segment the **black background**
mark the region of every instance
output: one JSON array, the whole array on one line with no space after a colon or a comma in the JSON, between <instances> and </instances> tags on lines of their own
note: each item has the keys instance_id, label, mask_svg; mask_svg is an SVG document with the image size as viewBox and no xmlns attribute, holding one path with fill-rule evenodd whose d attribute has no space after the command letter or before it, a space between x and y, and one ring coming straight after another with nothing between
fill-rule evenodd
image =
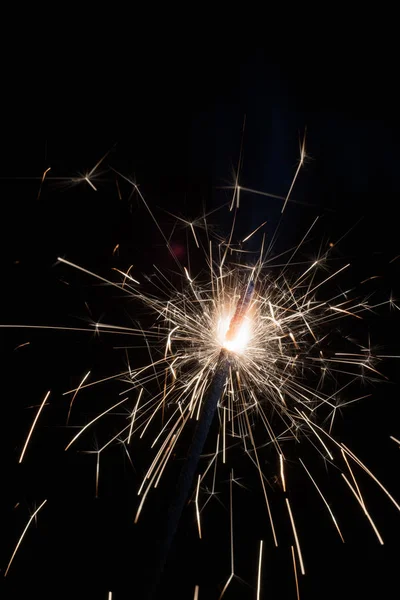
<instances>
[{"instance_id":1,"label":"black background","mask_svg":"<svg viewBox=\"0 0 400 600\"><path fill-rule=\"evenodd\" d=\"M133 263L136 274L151 273L155 264L168 271L175 267L155 226L139 198L122 179L120 199L109 165L137 181L164 231L170 231L173 220L165 211L196 218L205 206L215 208L228 199L219 187L230 183L238 159L243 119L246 114L242 185L284 196L288 189L299 157L298 139L307 125L307 161L286 211L276 246L277 253L297 243L316 215L321 216L309 256L352 229L333 251L334 260L353 263L341 282L345 288L376 274L382 276L364 287L378 302L398 293L398 261L390 262L398 253L398 175L399 153L398 92L391 71L393 64L383 54L336 56L303 64L290 60L273 64L264 50L231 55L197 52L188 69L176 67L175 55L157 58L157 69L144 67L134 75L141 85L131 99L123 137L105 140L100 125L95 137L57 132L39 136L17 134L4 144L1 164L2 230L2 324L86 326L90 318L85 301L96 319L128 326L132 315L149 318L119 294L83 274L55 263L60 255L108 278L112 267L126 268ZM146 563L179 462L179 457L157 492L151 496L138 526L132 525L137 503L136 491L149 458L146 440L134 443L131 453L134 469L118 445L102 455L99 499L94 499L95 455L62 450L76 429L65 428L67 405L63 392L76 385L90 368L98 378L125 369L125 356L114 336L4 328L1 332L3 477L1 567L5 569L16 542L34 507L47 497L48 501L22 543L4 583L4 598L106 598L110 589L115 599L145 597L141 587ZM339 475L309 453L313 471L321 482L344 530L345 546L337 537L324 507L295 460L288 469L289 490L308 574L300 580L301 598L369 598L397 594L399 513L372 481L362 476L362 492L386 543L382 548ZM233 581L225 598L255 598L259 539L265 539L263 597L296 598L290 552L291 534L280 488L273 480L277 465L266 466L282 544L275 550L256 477L239 451L232 466L250 490L234 489L236 573L245 581ZM205 541L197 543L193 509L184 515L159 597L192 598L195 584L200 584L200 599L216 599L229 573L228 468L221 474L222 506L217 501L204 516ZM338 439L347 443L399 499L399 450L388 435L399 437L399 380L396 359L380 365L389 382L362 387L373 396L345 410L335 432ZM352 330L365 344L369 333L382 354L398 354L398 310L386 307ZM280 200L243 194L238 235L249 232L266 219L271 233L280 218ZM122 386L108 383L77 401L76 426L114 402ZM22 465L16 463L36 408L48 389L52 391ZM96 179L97 193L84 182L71 186L67 179L88 171L109 150ZM229 215L225 209L210 218L222 232L229 227ZM186 246L186 231L178 228L173 239L177 248ZM97 435L117 432L117 415ZM80 449L95 449L96 439L89 433ZM38 198L41 173L50 166L51 170ZM196 253L190 256L194 268L202 261Z\"/></svg>"}]
</instances>

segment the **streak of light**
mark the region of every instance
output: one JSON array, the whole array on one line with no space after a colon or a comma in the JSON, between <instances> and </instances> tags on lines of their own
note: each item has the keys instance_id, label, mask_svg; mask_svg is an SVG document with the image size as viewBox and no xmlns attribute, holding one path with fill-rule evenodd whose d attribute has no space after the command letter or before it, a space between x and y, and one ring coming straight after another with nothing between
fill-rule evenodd
<instances>
[{"instance_id":1,"label":"streak of light","mask_svg":"<svg viewBox=\"0 0 400 600\"><path fill-rule=\"evenodd\" d=\"M246 237L242 240L242 243L246 242L248 240L260 229L268 222L266 221L265 221L260 225Z\"/></svg>"},{"instance_id":2,"label":"streak of light","mask_svg":"<svg viewBox=\"0 0 400 600\"><path fill-rule=\"evenodd\" d=\"M21 463L23 459L26 450L30 439L38 419L41 412L46 402L46 401L50 394L50 391L48 391L41 404L35 417L23 448L18 462Z\"/></svg>"},{"instance_id":3,"label":"streak of light","mask_svg":"<svg viewBox=\"0 0 400 600\"><path fill-rule=\"evenodd\" d=\"M259 555L258 568L257 589L257 600L260 600L261 586L261 572L262 564L263 544L263 540L260 541Z\"/></svg>"},{"instance_id":4,"label":"streak of light","mask_svg":"<svg viewBox=\"0 0 400 600\"><path fill-rule=\"evenodd\" d=\"M133 425L134 423L137 410L143 391L143 386L140 390L134 409L132 413L132 417L130 426L128 438L127 442L129 445L131 438Z\"/></svg>"},{"instance_id":5,"label":"streak of light","mask_svg":"<svg viewBox=\"0 0 400 600\"><path fill-rule=\"evenodd\" d=\"M124 280L122 284L122 288L125 285L126 281L126 279L128 279L136 284L140 285L140 282L129 275L129 271L132 269L133 265L131 265L128 269L126 273L116 268L114 268L112 269L124 276Z\"/></svg>"},{"instance_id":6,"label":"streak of light","mask_svg":"<svg viewBox=\"0 0 400 600\"><path fill-rule=\"evenodd\" d=\"M301 571L302 575L305 575L305 571L302 556L298 537L296 528L289 502L290 501L286 498L286 502L289 515L295 540L300 566Z\"/></svg>"},{"instance_id":7,"label":"streak of light","mask_svg":"<svg viewBox=\"0 0 400 600\"><path fill-rule=\"evenodd\" d=\"M91 181L90 182L89 176L85 175L87 176L84 176L84 180L91 186L94 191L97 191L97 189Z\"/></svg>"},{"instance_id":8,"label":"streak of light","mask_svg":"<svg viewBox=\"0 0 400 600\"><path fill-rule=\"evenodd\" d=\"M363 498L356 479L352 469L348 461L345 453L343 449L341 449L341 452L352 478L355 488L357 492L357 496L361 505L365 506Z\"/></svg>"},{"instance_id":9,"label":"streak of light","mask_svg":"<svg viewBox=\"0 0 400 600\"><path fill-rule=\"evenodd\" d=\"M276 534L271 511L267 494L264 482L264 479L259 460L254 439L250 425L248 417L247 412L245 412L245 418L247 422L249 436L250 436L256 459L257 466L263 491L271 526L273 536L275 545L277 548L278 544Z\"/></svg>"},{"instance_id":10,"label":"streak of light","mask_svg":"<svg viewBox=\"0 0 400 600\"><path fill-rule=\"evenodd\" d=\"M335 517L327 501L323 495L321 491L317 485L314 479L302 460L299 457L299 460L302 465L309 476L315 487L320 495L328 510L335 526L342 541L344 544L344 539L342 534Z\"/></svg>"},{"instance_id":11,"label":"streak of light","mask_svg":"<svg viewBox=\"0 0 400 600\"><path fill-rule=\"evenodd\" d=\"M43 173L40 184L37 197L37 201L40 199L42 188L45 178L47 174L51 169L51 167L48 167Z\"/></svg>"},{"instance_id":12,"label":"streak of light","mask_svg":"<svg viewBox=\"0 0 400 600\"><path fill-rule=\"evenodd\" d=\"M340 308L331 306L330 308L331 310L344 313L348 315L359 319L362 320L362 317L358 315L347 310L341 309Z\"/></svg>"},{"instance_id":13,"label":"streak of light","mask_svg":"<svg viewBox=\"0 0 400 600\"><path fill-rule=\"evenodd\" d=\"M300 600L299 586L298 582L297 569L296 563L295 554L293 546L291 546L291 551L293 563L294 572L296 588L297 598L297 600Z\"/></svg>"},{"instance_id":14,"label":"streak of light","mask_svg":"<svg viewBox=\"0 0 400 600\"><path fill-rule=\"evenodd\" d=\"M198 600L199 596L199 587L197 584L195 587L194 594L194 599L192 600Z\"/></svg>"},{"instance_id":15,"label":"streak of light","mask_svg":"<svg viewBox=\"0 0 400 600\"><path fill-rule=\"evenodd\" d=\"M399 440L393 436L390 436L390 440L391 439L400 445L400 440Z\"/></svg>"},{"instance_id":16,"label":"streak of light","mask_svg":"<svg viewBox=\"0 0 400 600\"><path fill-rule=\"evenodd\" d=\"M284 472L284 465L283 461L284 459L282 454L280 452L279 456L280 464L280 472L283 489L284 492L286 492L286 486Z\"/></svg>"},{"instance_id":17,"label":"streak of light","mask_svg":"<svg viewBox=\"0 0 400 600\"><path fill-rule=\"evenodd\" d=\"M190 224L191 230L193 234L194 238L197 248L199 248L200 247L198 241L193 224L192 221Z\"/></svg>"},{"instance_id":18,"label":"streak of light","mask_svg":"<svg viewBox=\"0 0 400 600\"><path fill-rule=\"evenodd\" d=\"M100 457L100 451L95 454L97 454L96 465L96 480L95 497L98 498L99 480L99 475Z\"/></svg>"},{"instance_id":19,"label":"streak of light","mask_svg":"<svg viewBox=\"0 0 400 600\"><path fill-rule=\"evenodd\" d=\"M200 483L201 479L201 475L199 473L198 478L198 480L196 490L195 504L196 508L197 525L198 527L199 538L202 539L201 523L200 518L199 504L198 502Z\"/></svg>"},{"instance_id":20,"label":"streak of light","mask_svg":"<svg viewBox=\"0 0 400 600\"><path fill-rule=\"evenodd\" d=\"M47 174L51 169L51 167L48 167L44 172L42 176L41 183L43 183L45 178Z\"/></svg>"},{"instance_id":21,"label":"streak of light","mask_svg":"<svg viewBox=\"0 0 400 600\"><path fill-rule=\"evenodd\" d=\"M362 498L359 497L358 493L354 488L344 473L342 473L342 476L353 493L355 497L359 503L362 509L369 521L381 545L385 544L379 532L368 511L367 510Z\"/></svg>"},{"instance_id":22,"label":"streak of light","mask_svg":"<svg viewBox=\"0 0 400 600\"><path fill-rule=\"evenodd\" d=\"M333 461L334 460L333 456L324 442L317 432L315 430L313 426L313 425L304 412L305 411L298 411L298 409L296 409L298 413L302 415L305 420L312 430L315 435L321 443L330 459Z\"/></svg>"},{"instance_id":23,"label":"streak of light","mask_svg":"<svg viewBox=\"0 0 400 600\"><path fill-rule=\"evenodd\" d=\"M66 447L65 450L66 451L86 429L103 416L108 413L113 409L125 402L130 398L126 397L106 410L102 413L98 415L91 421L84 426L72 439Z\"/></svg>"},{"instance_id":24,"label":"streak of light","mask_svg":"<svg viewBox=\"0 0 400 600\"><path fill-rule=\"evenodd\" d=\"M231 581L235 574L234 563L234 550L233 517L233 489L232 485L233 481L233 468L230 475L230 542L231 564L231 572L222 590L218 600L221 600L227 589Z\"/></svg>"},{"instance_id":25,"label":"streak of light","mask_svg":"<svg viewBox=\"0 0 400 600\"><path fill-rule=\"evenodd\" d=\"M14 348L14 351L25 346L30 345L30 342L26 342L24 343L23 343Z\"/></svg>"},{"instance_id":26,"label":"streak of light","mask_svg":"<svg viewBox=\"0 0 400 600\"><path fill-rule=\"evenodd\" d=\"M67 419L66 423L68 424L70 416L73 403L77 394L81 388L83 384L86 380L90 374L90 371L88 371L88 372L84 377L76 390L71 400L67 417Z\"/></svg>"},{"instance_id":27,"label":"streak of light","mask_svg":"<svg viewBox=\"0 0 400 600\"><path fill-rule=\"evenodd\" d=\"M343 444L342 445L343 447L350 456L359 464L379 486L385 493L396 507L400 512L400 506L393 497L383 485L374 475L361 461L352 451Z\"/></svg>"},{"instance_id":28,"label":"streak of light","mask_svg":"<svg viewBox=\"0 0 400 600\"><path fill-rule=\"evenodd\" d=\"M11 557L4 574L4 577L6 577L14 558L21 543L31 523L41 509L47 501L47 499L41 503L41 504L35 511L31 516L21 535L13 552Z\"/></svg>"},{"instance_id":29,"label":"streak of light","mask_svg":"<svg viewBox=\"0 0 400 600\"><path fill-rule=\"evenodd\" d=\"M282 208L281 213L283 213L288 202L292 191L299 173L302 166L303 166L306 154L305 150L306 130L303 137L303 141L301 145L300 152L300 160L296 171L294 176L290 187L286 197Z\"/></svg>"},{"instance_id":30,"label":"streak of light","mask_svg":"<svg viewBox=\"0 0 400 600\"><path fill-rule=\"evenodd\" d=\"M123 284L118 284L102 277L100 275L96 274L91 271L64 259L60 257L57 257L57 261L72 267L83 272L112 286L116 287L121 290L122 290L131 294L131 292L129 292L121 285Z\"/></svg>"}]
</instances>

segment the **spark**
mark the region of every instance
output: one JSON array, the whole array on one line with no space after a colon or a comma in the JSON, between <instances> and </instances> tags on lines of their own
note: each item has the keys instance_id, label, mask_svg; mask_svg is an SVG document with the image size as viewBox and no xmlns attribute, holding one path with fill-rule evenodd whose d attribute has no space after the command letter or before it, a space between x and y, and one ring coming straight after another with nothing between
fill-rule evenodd
<instances>
[{"instance_id":1,"label":"spark","mask_svg":"<svg viewBox=\"0 0 400 600\"><path fill-rule=\"evenodd\" d=\"M359 503L362 509L369 521L381 545L385 543L384 542L376 526L367 510L363 500L358 491L356 491L344 473L342 473L342 477L346 482L352 492Z\"/></svg>"},{"instance_id":2,"label":"spark","mask_svg":"<svg viewBox=\"0 0 400 600\"><path fill-rule=\"evenodd\" d=\"M39 408L36 415L29 432L23 448L18 462L21 464L25 453L30 439L41 412L50 394L50 391L48 391L39 407Z\"/></svg>"},{"instance_id":3,"label":"spark","mask_svg":"<svg viewBox=\"0 0 400 600\"><path fill-rule=\"evenodd\" d=\"M342 445L345 450L358 465L362 467L367 474L373 479L389 498L398 510L400 511L400 506L393 497L383 485L369 469L362 463L360 459L356 457L354 453L346 446L343 443Z\"/></svg>"},{"instance_id":4,"label":"spark","mask_svg":"<svg viewBox=\"0 0 400 600\"><path fill-rule=\"evenodd\" d=\"M260 225L253 231L247 236L242 240L242 244L243 243L247 241L260 229L268 222L266 221L265 221Z\"/></svg>"},{"instance_id":5,"label":"spark","mask_svg":"<svg viewBox=\"0 0 400 600\"><path fill-rule=\"evenodd\" d=\"M193 600L198 600L199 596L199 586L197 585L196 584L194 592L194 596Z\"/></svg>"},{"instance_id":6,"label":"spark","mask_svg":"<svg viewBox=\"0 0 400 600\"><path fill-rule=\"evenodd\" d=\"M263 540L261 540L260 543L259 553L258 568L257 589L257 600L260 600L261 584L261 570L262 564L263 544Z\"/></svg>"},{"instance_id":7,"label":"spark","mask_svg":"<svg viewBox=\"0 0 400 600\"><path fill-rule=\"evenodd\" d=\"M198 528L199 538L202 539L201 525L200 518L200 514L198 500L200 483L201 479L201 475L199 473L198 478L198 480L196 490L196 495L195 500L196 510L197 524Z\"/></svg>"},{"instance_id":8,"label":"spark","mask_svg":"<svg viewBox=\"0 0 400 600\"><path fill-rule=\"evenodd\" d=\"M231 565L231 572L222 590L218 600L221 600L225 593L230 583L235 575L234 558L234 541L233 518L233 493L232 484L234 479L233 476L233 470L232 468L230 478L230 519L230 543Z\"/></svg>"},{"instance_id":9,"label":"spark","mask_svg":"<svg viewBox=\"0 0 400 600\"><path fill-rule=\"evenodd\" d=\"M73 403L76 397L76 396L84 383L90 374L90 371L88 371L82 380L75 392L71 400L67 417L67 424L68 424L72 408Z\"/></svg>"},{"instance_id":10,"label":"spark","mask_svg":"<svg viewBox=\"0 0 400 600\"><path fill-rule=\"evenodd\" d=\"M19 349L20 348L24 347L31 344L29 343L31 342L26 342L24 343L23 343L19 345L14 348L14 351Z\"/></svg>"},{"instance_id":11,"label":"spark","mask_svg":"<svg viewBox=\"0 0 400 600\"><path fill-rule=\"evenodd\" d=\"M111 407L106 410L102 413L98 415L91 421L84 426L72 439L67 446L66 445L65 451L75 442L86 429L103 416L108 413L113 409L125 402L130 398L128 397L127 397L115 404Z\"/></svg>"},{"instance_id":12,"label":"spark","mask_svg":"<svg viewBox=\"0 0 400 600\"><path fill-rule=\"evenodd\" d=\"M290 506L289 500L286 498L286 502L290 520L295 540L300 567L302 575L305 575L305 571L301 552L299 541L295 524Z\"/></svg>"},{"instance_id":13,"label":"spark","mask_svg":"<svg viewBox=\"0 0 400 600\"><path fill-rule=\"evenodd\" d=\"M344 543L344 539L340 529L332 511L327 501L323 495L317 484L309 471L302 460L299 458L300 463L301 463L317 490L328 510L334 524L343 543Z\"/></svg>"},{"instance_id":14,"label":"spark","mask_svg":"<svg viewBox=\"0 0 400 600\"><path fill-rule=\"evenodd\" d=\"M51 167L48 167L43 173L40 184L37 197L37 202L40 198L43 184L47 174L51 169Z\"/></svg>"},{"instance_id":15,"label":"spark","mask_svg":"<svg viewBox=\"0 0 400 600\"><path fill-rule=\"evenodd\" d=\"M6 577L14 558L23 539L31 523L41 509L47 501L47 499L41 503L41 504L34 512L31 516L26 525L21 535L13 552L11 557L4 574L4 577Z\"/></svg>"},{"instance_id":16,"label":"spark","mask_svg":"<svg viewBox=\"0 0 400 600\"><path fill-rule=\"evenodd\" d=\"M280 464L280 469L281 479L282 483L283 491L286 492L286 485L285 481L284 470L283 455L281 454L279 454Z\"/></svg>"},{"instance_id":17,"label":"spark","mask_svg":"<svg viewBox=\"0 0 400 600\"><path fill-rule=\"evenodd\" d=\"M99 480L100 459L100 451L99 451L95 454L97 454L96 463L96 480L95 497L98 498Z\"/></svg>"},{"instance_id":18,"label":"spark","mask_svg":"<svg viewBox=\"0 0 400 600\"><path fill-rule=\"evenodd\" d=\"M295 554L293 546L291 546L291 550L293 565L295 580L296 588L297 600L300 600L299 586L298 582L297 569L296 563Z\"/></svg>"},{"instance_id":19,"label":"spark","mask_svg":"<svg viewBox=\"0 0 400 600\"><path fill-rule=\"evenodd\" d=\"M390 440L391 438L392 440L400 445L400 440L394 437L395 436L390 436Z\"/></svg>"},{"instance_id":20,"label":"spark","mask_svg":"<svg viewBox=\"0 0 400 600\"><path fill-rule=\"evenodd\" d=\"M303 166L306 155L305 149L306 133L305 131L303 138L300 149L300 158L298 166L294 176L290 187L286 197L282 208L281 213L283 213L288 202L292 191L299 173L302 166Z\"/></svg>"}]
</instances>

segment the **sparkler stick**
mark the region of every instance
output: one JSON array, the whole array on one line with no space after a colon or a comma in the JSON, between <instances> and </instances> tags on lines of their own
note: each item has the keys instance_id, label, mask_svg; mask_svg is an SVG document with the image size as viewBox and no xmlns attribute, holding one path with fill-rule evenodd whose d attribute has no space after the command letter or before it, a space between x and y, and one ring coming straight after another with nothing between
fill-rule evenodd
<instances>
[{"instance_id":1,"label":"sparkler stick","mask_svg":"<svg viewBox=\"0 0 400 600\"><path fill-rule=\"evenodd\" d=\"M181 470L174 495L169 506L166 520L164 534L156 551L158 556L152 558L153 564L157 564L157 573L153 573L151 582L147 589L149 593L148 598L153 598L165 565L175 535L178 528L182 512L190 493L197 468L217 407L227 381L230 363L230 351L226 348L221 348L214 376L210 384L188 453L187 458ZM250 280L243 295L239 299L235 313L232 319L225 339L227 343L232 342L240 327L250 305L254 289L254 282Z\"/></svg>"}]
</instances>

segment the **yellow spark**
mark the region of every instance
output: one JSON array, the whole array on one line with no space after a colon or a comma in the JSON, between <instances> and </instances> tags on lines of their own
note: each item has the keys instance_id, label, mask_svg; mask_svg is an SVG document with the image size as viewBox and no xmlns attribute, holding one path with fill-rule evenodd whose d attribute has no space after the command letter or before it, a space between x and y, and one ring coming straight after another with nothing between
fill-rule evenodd
<instances>
[{"instance_id":1,"label":"yellow spark","mask_svg":"<svg viewBox=\"0 0 400 600\"><path fill-rule=\"evenodd\" d=\"M46 401L50 394L50 391L48 391L39 408L30 430L23 448L18 462L21 463L23 459L26 450L30 439L38 419L41 412L46 402Z\"/></svg>"},{"instance_id":2,"label":"yellow spark","mask_svg":"<svg viewBox=\"0 0 400 600\"><path fill-rule=\"evenodd\" d=\"M4 577L6 577L14 558L21 543L23 539L25 534L29 527L31 523L41 509L47 501L47 499L42 502L42 503L35 511L31 516L20 537L14 550L6 569L4 575Z\"/></svg>"},{"instance_id":3,"label":"yellow spark","mask_svg":"<svg viewBox=\"0 0 400 600\"><path fill-rule=\"evenodd\" d=\"M285 491L286 493L286 486L285 481L284 470L283 455L281 454L279 454L280 464L280 469L281 479L284 493Z\"/></svg>"},{"instance_id":4,"label":"yellow spark","mask_svg":"<svg viewBox=\"0 0 400 600\"><path fill-rule=\"evenodd\" d=\"M233 479L233 469L231 469L230 480L230 537L231 559L231 572L222 590L218 600L221 600L227 589L231 581L234 576L234 556L233 533L233 491L232 487Z\"/></svg>"},{"instance_id":5,"label":"yellow spark","mask_svg":"<svg viewBox=\"0 0 400 600\"><path fill-rule=\"evenodd\" d=\"M226 462L226 409L227 408L223 407L223 461L222 461L224 465Z\"/></svg>"},{"instance_id":6,"label":"yellow spark","mask_svg":"<svg viewBox=\"0 0 400 600\"><path fill-rule=\"evenodd\" d=\"M343 313L348 314L348 315L359 319L362 320L362 317L351 312L347 310L341 309L337 307L330 306L329 308L332 310Z\"/></svg>"},{"instance_id":7,"label":"yellow spark","mask_svg":"<svg viewBox=\"0 0 400 600\"><path fill-rule=\"evenodd\" d=\"M96 488L95 497L98 498L98 494L99 476L99 468L100 452L97 452L96 471Z\"/></svg>"},{"instance_id":8,"label":"yellow spark","mask_svg":"<svg viewBox=\"0 0 400 600\"><path fill-rule=\"evenodd\" d=\"M66 447L65 450L66 451L86 429L103 416L108 413L113 409L125 402L130 398L127 397L112 406L100 414L96 416L93 420L86 424L72 439Z\"/></svg>"},{"instance_id":9,"label":"yellow spark","mask_svg":"<svg viewBox=\"0 0 400 600\"><path fill-rule=\"evenodd\" d=\"M365 471L379 486L385 493L396 507L400 512L400 506L393 497L383 485L375 476L361 461L348 447L343 444L342 445L343 447L346 451Z\"/></svg>"},{"instance_id":10,"label":"yellow spark","mask_svg":"<svg viewBox=\"0 0 400 600\"><path fill-rule=\"evenodd\" d=\"M314 428L313 425L304 412L302 411L300 412L296 407L296 411L300 414L301 414L308 424L324 448L327 454L333 462L334 458L328 448Z\"/></svg>"},{"instance_id":11,"label":"yellow spark","mask_svg":"<svg viewBox=\"0 0 400 600\"><path fill-rule=\"evenodd\" d=\"M23 343L14 348L14 351L25 346L30 345L30 342L25 342L27 343Z\"/></svg>"},{"instance_id":12,"label":"yellow spark","mask_svg":"<svg viewBox=\"0 0 400 600\"><path fill-rule=\"evenodd\" d=\"M51 169L51 167L48 167L44 172L42 176L37 197L37 200L41 199L40 198L42 187L44 181L47 174Z\"/></svg>"},{"instance_id":13,"label":"yellow spark","mask_svg":"<svg viewBox=\"0 0 400 600\"><path fill-rule=\"evenodd\" d=\"M129 275L129 271L132 269L133 265L131 265L127 271L126 273L116 268L111 269L114 270L124 276L124 280L122 284L123 287L126 282L126 279L128 279L136 284L140 285L140 282Z\"/></svg>"},{"instance_id":14,"label":"yellow spark","mask_svg":"<svg viewBox=\"0 0 400 600\"><path fill-rule=\"evenodd\" d=\"M51 167L48 167L44 172L42 176L41 183L43 183L45 178L47 174L51 169Z\"/></svg>"},{"instance_id":15,"label":"yellow spark","mask_svg":"<svg viewBox=\"0 0 400 600\"><path fill-rule=\"evenodd\" d=\"M242 243L246 242L249 239L260 229L268 222L266 221L265 221L260 225L246 237L242 240Z\"/></svg>"},{"instance_id":16,"label":"yellow spark","mask_svg":"<svg viewBox=\"0 0 400 600\"><path fill-rule=\"evenodd\" d=\"M112 255L114 256L115 254L119 249L120 244L118 243L117 243L113 250Z\"/></svg>"},{"instance_id":17,"label":"yellow spark","mask_svg":"<svg viewBox=\"0 0 400 600\"><path fill-rule=\"evenodd\" d=\"M84 180L91 186L94 191L97 191L97 189L90 180L89 177L90 176L84 176Z\"/></svg>"},{"instance_id":18,"label":"yellow spark","mask_svg":"<svg viewBox=\"0 0 400 600\"><path fill-rule=\"evenodd\" d=\"M305 571L302 556L298 537L293 517L289 502L289 501L286 497L286 502L289 515L295 540L298 555L301 571L302 574L305 575Z\"/></svg>"},{"instance_id":19,"label":"yellow spark","mask_svg":"<svg viewBox=\"0 0 400 600\"><path fill-rule=\"evenodd\" d=\"M194 238L197 248L199 248L199 244L197 239L193 225L193 223L190 223L190 225Z\"/></svg>"},{"instance_id":20,"label":"yellow spark","mask_svg":"<svg viewBox=\"0 0 400 600\"><path fill-rule=\"evenodd\" d=\"M188 271L186 267L184 267L184 271L189 282L192 283L193 283L193 281L190 277Z\"/></svg>"},{"instance_id":21,"label":"yellow spark","mask_svg":"<svg viewBox=\"0 0 400 600\"><path fill-rule=\"evenodd\" d=\"M296 590L297 596L297 600L300 600L299 587L297 573L296 561L295 556L294 549L292 545L291 548L291 549L293 564L295 578Z\"/></svg>"},{"instance_id":22,"label":"yellow spark","mask_svg":"<svg viewBox=\"0 0 400 600\"><path fill-rule=\"evenodd\" d=\"M329 505L318 486L303 462L299 457L299 460L302 465L306 471L317 490L326 506L329 512L333 522L336 528L343 543L344 543L344 539L340 529L331 509Z\"/></svg>"},{"instance_id":23,"label":"yellow spark","mask_svg":"<svg viewBox=\"0 0 400 600\"><path fill-rule=\"evenodd\" d=\"M231 581L234 576L234 575L232 572L228 579L218 599L219 600L221 600L225 593Z\"/></svg>"},{"instance_id":24,"label":"yellow spark","mask_svg":"<svg viewBox=\"0 0 400 600\"><path fill-rule=\"evenodd\" d=\"M127 443L129 444L131 438L133 425L134 423L137 410L143 391L144 388L141 388L134 410L133 410L131 422L129 432Z\"/></svg>"},{"instance_id":25,"label":"yellow spark","mask_svg":"<svg viewBox=\"0 0 400 600\"><path fill-rule=\"evenodd\" d=\"M359 503L362 509L369 521L381 545L384 545L384 542L376 526L368 512L364 503L362 499L359 495L357 491L355 490L350 482L347 478L344 473L340 473L353 493L355 497Z\"/></svg>"},{"instance_id":26,"label":"yellow spark","mask_svg":"<svg viewBox=\"0 0 400 600\"><path fill-rule=\"evenodd\" d=\"M200 483L201 479L201 475L199 473L198 478L198 480L197 484L195 501L197 522L198 528L199 538L202 539L201 526L200 518L200 514L198 500Z\"/></svg>"},{"instance_id":27,"label":"yellow spark","mask_svg":"<svg viewBox=\"0 0 400 600\"><path fill-rule=\"evenodd\" d=\"M60 257L58 257L57 260L62 263L75 268L104 282L119 289L126 291L124 287L122 285L118 284L117 284L98 275L86 269L75 264Z\"/></svg>"},{"instance_id":28,"label":"yellow spark","mask_svg":"<svg viewBox=\"0 0 400 600\"><path fill-rule=\"evenodd\" d=\"M245 417L247 424L247 430L251 440L254 451L255 456L261 484L263 491L269 517L273 536L275 545L277 548L278 544L271 512L268 498L264 482L264 478L259 461L257 450L249 420L247 412L245 412Z\"/></svg>"},{"instance_id":29,"label":"yellow spark","mask_svg":"<svg viewBox=\"0 0 400 600\"><path fill-rule=\"evenodd\" d=\"M258 568L257 589L257 600L260 600L261 584L261 572L262 562L263 544L263 540L260 541L259 555Z\"/></svg>"},{"instance_id":30,"label":"yellow spark","mask_svg":"<svg viewBox=\"0 0 400 600\"><path fill-rule=\"evenodd\" d=\"M71 400L67 417L67 424L68 424L70 416L73 403L77 394L81 388L83 384L86 380L90 374L90 371L88 371L88 372L84 377L76 390Z\"/></svg>"},{"instance_id":31,"label":"yellow spark","mask_svg":"<svg viewBox=\"0 0 400 600\"><path fill-rule=\"evenodd\" d=\"M168 335L167 340L165 354L165 359L167 356L168 352L170 352L172 351L171 346L172 339L172 335L175 331L179 329L179 325L178 325L170 331Z\"/></svg>"},{"instance_id":32,"label":"yellow spark","mask_svg":"<svg viewBox=\"0 0 400 600\"><path fill-rule=\"evenodd\" d=\"M290 331L289 336L293 342L294 344L296 349L299 349L299 347L292 332L291 333Z\"/></svg>"},{"instance_id":33,"label":"yellow spark","mask_svg":"<svg viewBox=\"0 0 400 600\"><path fill-rule=\"evenodd\" d=\"M305 150L306 130L303 137L303 141L301 145L300 152L300 160L296 171L294 176L290 187L284 202L281 212L282 213L284 212L286 205L289 200L292 191L299 173L302 166L303 166L305 157L306 155Z\"/></svg>"},{"instance_id":34,"label":"yellow spark","mask_svg":"<svg viewBox=\"0 0 400 600\"><path fill-rule=\"evenodd\" d=\"M194 594L194 599L192 600L198 600L199 596L199 587L197 584L195 587Z\"/></svg>"}]
</instances>

